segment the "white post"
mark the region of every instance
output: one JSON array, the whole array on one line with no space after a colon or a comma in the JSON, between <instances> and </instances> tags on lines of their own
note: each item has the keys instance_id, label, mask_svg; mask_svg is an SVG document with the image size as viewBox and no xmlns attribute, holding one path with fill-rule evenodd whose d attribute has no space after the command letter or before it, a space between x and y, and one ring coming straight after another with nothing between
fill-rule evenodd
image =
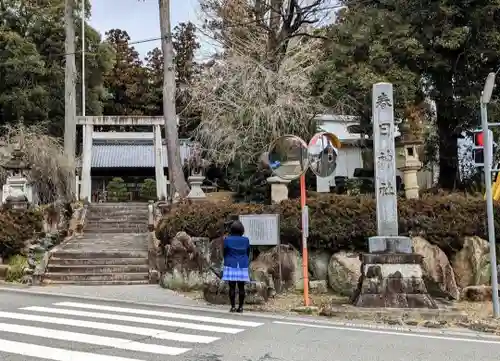
<instances>
[{"instance_id":1,"label":"white post","mask_svg":"<svg viewBox=\"0 0 500 361\"><path fill-rule=\"evenodd\" d=\"M81 200L80 199L80 196L81 192L80 187L79 175L75 175L75 181L76 197L77 201Z\"/></svg>"},{"instance_id":2,"label":"white post","mask_svg":"<svg viewBox=\"0 0 500 361\"><path fill-rule=\"evenodd\" d=\"M82 174L81 195L80 199L84 201L86 197L89 203L91 201L91 166L92 152L93 130L93 125L89 124L84 124L84 141L82 155Z\"/></svg>"},{"instance_id":3,"label":"white post","mask_svg":"<svg viewBox=\"0 0 500 361\"><path fill-rule=\"evenodd\" d=\"M483 152L484 156L484 171L486 192L485 192L487 211L487 226L490 251L491 282L492 288L492 294L493 312L494 318L500 317L500 306L498 294L498 281L496 253L496 241L494 215L493 197L491 172L492 166L492 155L490 152L490 146L493 140L489 138L491 136L488 125L487 107L487 103L481 100L481 121L484 137L484 148Z\"/></svg>"},{"instance_id":4,"label":"white post","mask_svg":"<svg viewBox=\"0 0 500 361\"><path fill-rule=\"evenodd\" d=\"M161 130L160 125L154 125L154 137L155 159L155 172L157 195L158 199L161 199L162 197L166 198L166 189L164 181L163 155L163 148L162 143Z\"/></svg>"},{"instance_id":5,"label":"white post","mask_svg":"<svg viewBox=\"0 0 500 361\"><path fill-rule=\"evenodd\" d=\"M82 62L81 67L82 67L81 71L82 103L82 115L85 116L86 114L86 105L85 72L85 1L82 0L81 3L81 31L81 48L82 53L81 56Z\"/></svg>"}]
</instances>

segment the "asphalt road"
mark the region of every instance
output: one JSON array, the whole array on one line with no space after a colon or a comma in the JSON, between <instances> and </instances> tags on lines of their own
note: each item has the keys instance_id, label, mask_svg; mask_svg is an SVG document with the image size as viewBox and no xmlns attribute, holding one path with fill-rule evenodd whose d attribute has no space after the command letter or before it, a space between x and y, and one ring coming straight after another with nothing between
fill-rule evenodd
<instances>
[{"instance_id":1,"label":"asphalt road","mask_svg":"<svg viewBox=\"0 0 500 361\"><path fill-rule=\"evenodd\" d=\"M0 361L33 361L48 360L71 361L152 361L166 360L187 361L295 361L309 360L342 361L466 361L476 360L481 361L498 360L500 352L500 338L488 335L479 335L467 332L435 331L424 329L402 329L361 324L342 324L311 318L277 317L253 314L236 315L223 312L176 306L157 307L135 304L17 293L0 291Z\"/></svg>"}]
</instances>

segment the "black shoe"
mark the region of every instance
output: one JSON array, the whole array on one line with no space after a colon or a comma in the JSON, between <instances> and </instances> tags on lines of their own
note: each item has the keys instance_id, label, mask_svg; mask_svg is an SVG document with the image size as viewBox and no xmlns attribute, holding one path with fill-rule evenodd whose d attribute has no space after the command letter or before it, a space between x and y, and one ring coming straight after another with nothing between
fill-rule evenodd
<instances>
[{"instance_id":1,"label":"black shoe","mask_svg":"<svg viewBox=\"0 0 500 361\"><path fill-rule=\"evenodd\" d=\"M236 312L236 311L235 307L231 307L230 312L232 313Z\"/></svg>"},{"instance_id":2,"label":"black shoe","mask_svg":"<svg viewBox=\"0 0 500 361\"><path fill-rule=\"evenodd\" d=\"M240 307L235 311L238 313L243 313L243 309L244 308Z\"/></svg>"}]
</instances>

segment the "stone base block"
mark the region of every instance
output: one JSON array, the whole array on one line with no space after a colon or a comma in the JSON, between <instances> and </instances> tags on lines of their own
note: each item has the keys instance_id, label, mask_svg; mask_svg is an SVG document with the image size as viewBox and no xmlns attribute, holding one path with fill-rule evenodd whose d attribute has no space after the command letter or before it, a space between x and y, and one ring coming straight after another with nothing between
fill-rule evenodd
<instances>
[{"instance_id":1,"label":"stone base block","mask_svg":"<svg viewBox=\"0 0 500 361\"><path fill-rule=\"evenodd\" d=\"M404 254L365 254L361 256L362 261L360 282L352 300L353 305L361 307L417 308L437 308L436 304L427 291L423 278L421 265L422 257L416 254Z\"/></svg>"},{"instance_id":2,"label":"stone base block","mask_svg":"<svg viewBox=\"0 0 500 361\"><path fill-rule=\"evenodd\" d=\"M421 265L423 260L423 256L416 254L397 253L395 254L362 254L360 258L363 264L416 264Z\"/></svg>"},{"instance_id":3,"label":"stone base block","mask_svg":"<svg viewBox=\"0 0 500 361\"><path fill-rule=\"evenodd\" d=\"M390 237L382 236L374 236L369 238L369 253L400 253L409 254L413 253L412 244L412 239L408 237L400 236L394 236Z\"/></svg>"},{"instance_id":4,"label":"stone base block","mask_svg":"<svg viewBox=\"0 0 500 361\"><path fill-rule=\"evenodd\" d=\"M427 294L393 294L389 296L378 294L365 294L359 296L355 306L359 307L378 308L423 308L436 309L438 308L433 299Z\"/></svg>"}]
</instances>

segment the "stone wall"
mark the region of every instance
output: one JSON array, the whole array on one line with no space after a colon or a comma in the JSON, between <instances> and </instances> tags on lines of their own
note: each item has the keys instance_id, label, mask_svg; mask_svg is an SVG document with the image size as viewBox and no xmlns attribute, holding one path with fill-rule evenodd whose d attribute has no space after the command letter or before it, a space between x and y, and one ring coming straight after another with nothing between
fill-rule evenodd
<instances>
[{"instance_id":1,"label":"stone wall","mask_svg":"<svg viewBox=\"0 0 500 361\"><path fill-rule=\"evenodd\" d=\"M184 232L180 232L167 245L164 249L159 249L159 241L154 241L155 261L149 266L157 270L160 284L166 288L180 290L203 290L206 301L216 303L227 303L227 288L220 280L223 262L223 238L212 239L193 237ZM422 268L424 281L431 296L457 301L468 286L488 285L490 281L489 266L489 247L486 241L478 237L465 237L463 248L450 260L442 250L421 237L413 237L414 252L423 256ZM300 253L290 245L282 245L262 251L250 264L251 285L247 285L247 292L252 303L262 303L282 291L303 291L302 259ZM359 282L361 263L359 253L343 251L333 253L322 250L311 250L309 256L309 288L311 293L321 293L332 292L349 297L353 295Z\"/></svg>"},{"instance_id":2,"label":"stone wall","mask_svg":"<svg viewBox=\"0 0 500 361\"><path fill-rule=\"evenodd\" d=\"M432 296L452 300L459 300L462 294L469 286L490 285L489 260L489 249L488 242L478 237L464 237L464 247L450 260L444 252L437 246L431 244L422 237L413 237L413 246L415 253L423 257L422 271L427 290ZM357 286L360 275L361 262L359 258L359 254L341 251L332 255L328 264L328 286L336 293L348 296L352 295ZM319 263L323 268L327 254L316 258L322 261L310 260L310 272L312 267L319 267L314 264Z\"/></svg>"},{"instance_id":3,"label":"stone wall","mask_svg":"<svg viewBox=\"0 0 500 361\"><path fill-rule=\"evenodd\" d=\"M43 276L50 256L50 251L62 243L70 239L78 234L78 222L83 208L83 204L71 204L55 203L35 208L43 214L42 227L42 232L37 232L29 239L24 243L24 248L18 257L22 257L23 262L12 266L8 265L8 260L4 260L4 265L0 259L0 279L6 279L27 284L38 284ZM16 267L22 267L18 270L15 270ZM15 272L17 276L12 279Z\"/></svg>"}]
</instances>

